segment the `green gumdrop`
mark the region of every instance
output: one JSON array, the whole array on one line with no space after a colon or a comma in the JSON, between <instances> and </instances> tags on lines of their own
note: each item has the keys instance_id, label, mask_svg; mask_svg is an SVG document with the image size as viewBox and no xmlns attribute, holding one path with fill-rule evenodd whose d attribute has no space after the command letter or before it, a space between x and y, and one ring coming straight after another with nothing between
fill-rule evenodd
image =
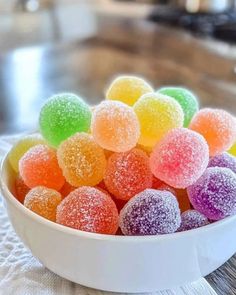
<instances>
[{"instance_id":1,"label":"green gumdrop","mask_svg":"<svg viewBox=\"0 0 236 295\"><path fill-rule=\"evenodd\" d=\"M92 113L88 105L79 97L74 94L66 93L54 95L45 103L41 110L39 120L40 131L47 142L52 146L57 147L61 142L65 140L69 137L78 132L85 132L89 130L91 121L91 117Z\"/></svg>"},{"instance_id":2,"label":"green gumdrop","mask_svg":"<svg viewBox=\"0 0 236 295\"><path fill-rule=\"evenodd\" d=\"M159 88L158 93L159 93L169 96L175 99L181 106L183 110L184 114L184 127L188 127L189 123L190 123L192 118L197 111L199 110L199 106L198 101L195 95L187 89L179 87L165 87L160 89Z\"/></svg>"}]
</instances>

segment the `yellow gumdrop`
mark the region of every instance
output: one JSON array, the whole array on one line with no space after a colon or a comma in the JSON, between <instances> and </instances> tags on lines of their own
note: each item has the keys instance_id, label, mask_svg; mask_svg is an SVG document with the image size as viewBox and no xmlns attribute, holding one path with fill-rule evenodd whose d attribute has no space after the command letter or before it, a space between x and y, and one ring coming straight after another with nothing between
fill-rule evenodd
<instances>
[{"instance_id":1,"label":"yellow gumdrop","mask_svg":"<svg viewBox=\"0 0 236 295\"><path fill-rule=\"evenodd\" d=\"M12 148L9 153L8 158L11 165L14 170L18 173L19 171L19 166L18 168L19 161L24 154L32 147L39 144L45 144L45 140L38 134L32 134L34 135L29 135L24 137L17 142L16 143Z\"/></svg>"},{"instance_id":2,"label":"yellow gumdrop","mask_svg":"<svg viewBox=\"0 0 236 295\"><path fill-rule=\"evenodd\" d=\"M141 135L138 143L144 146L152 147L164 137L167 133L169 131L174 128L178 128L183 126L184 118L184 114L180 105L177 101L170 97L157 93L150 93L142 96L134 105L134 110L139 120L141 131Z\"/></svg>"},{"instance_id":3,"label":"yellow gumdrop","mask_svg":"<svg viewBox=\"0 0 236 295\"><path fill-rule=\"evenodd\" d=\"M111 84L106 94L106 99L113 100L118 100L130 106L131 106L143 95L154 91L152 87L144 80L141 78L133 76L120 76L115 79Z\"/></svg>"},{"instance_id":4,"label":"yellow gumdrop","mask_svg":"<svg viewBox=\"0 0 236 295\"><path fill-rule=\"evenodd\" d=\"M234 156L236 156L236 142L235 142L228 152Z\"/></svg>"}]
</instances>

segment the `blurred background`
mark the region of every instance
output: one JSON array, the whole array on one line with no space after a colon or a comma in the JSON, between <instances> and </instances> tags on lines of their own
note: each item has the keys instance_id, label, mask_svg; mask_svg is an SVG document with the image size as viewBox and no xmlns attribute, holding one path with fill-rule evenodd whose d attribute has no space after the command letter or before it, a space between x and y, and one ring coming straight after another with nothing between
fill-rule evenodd
<instances>
[{"instance_id":1,"label":"blurred background","mask_svg":"<svg viewBox=\"0 0 236 295\"><path fill-rule=\"evenodd\" d=\"M119 74L136 74L149 80L155 88L165 85L181 85L190 88L199 96L202 106L212 106L225 108L236 114L236 0L136 0L130 1L104 0L0 0L0 134L13 133L34 130L37 126L39 108L47 97L58 92L73 92L82 96L91 104L95 104L104 98L104 91L111 80Z\"/></svg>"}]
</instances>

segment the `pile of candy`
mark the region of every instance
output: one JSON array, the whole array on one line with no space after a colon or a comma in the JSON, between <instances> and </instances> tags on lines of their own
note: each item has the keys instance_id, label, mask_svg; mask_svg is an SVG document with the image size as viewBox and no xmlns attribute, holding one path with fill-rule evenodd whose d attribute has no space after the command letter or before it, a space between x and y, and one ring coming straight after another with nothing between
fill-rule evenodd
<instances>
[{"instance_id":1,"label":"pile of candy","mask_svg":"<svg viewBox=\"0 0 236 295\"><path fill-rule=\"evenodd\" d=\"M105 100L96 106L90 107L79 97L73 94L58 94L48 99L40 111L39 124L41 135L26 136L16 143L9 154L9 160L17 175L15 183L15 194L17 199L33 212L59 224L84 231L106 234L141 235L151 235L164 234L193 229L232 215L236 213L236 139L236 119L230 114L223 110L207 108L199 110L196 96L187 89L176 87L165 87L155 92L147 82L140 78L129 76L121 76L114 80L107 91Z\"/></svg>"}]
</instances>

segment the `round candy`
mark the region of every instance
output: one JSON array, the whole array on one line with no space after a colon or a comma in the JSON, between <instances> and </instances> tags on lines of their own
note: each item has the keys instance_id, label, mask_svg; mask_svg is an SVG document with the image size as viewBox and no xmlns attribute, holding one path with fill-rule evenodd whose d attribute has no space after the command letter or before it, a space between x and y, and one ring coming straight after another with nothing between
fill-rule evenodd
<instances>
[{"instance_id":1,"label":"round candy","mask_svg":"<svg viewBox=\"0 0 236 295\"><path fill-rule=\"evenodd\" d=\"M60 191L62 198L64 198L68 195L70 195L68 194L77 188L71 185L67 182L66 181Z\"/></svg>"},{"instance_id":2,"label":"round candy","mask_svg":"<svg viewBox=\"0 0 236 295\"><path fill-rule=\"evenodd\" d=\"M152 174L149 165L149 159L145 152L141 150L135 148L125 153L115 153L109 158L105 174L104 179L105 184L110 193L114 195L117 198L123 200L128 200L141 191L152 186Z\"/></svg>"},{"instance_id":3,"label":"round candy","mask_svg":"<svg viewBox=\"0 0 236 295\"><path fill-rule=\"evenodd\" d=\"M83 186L77 189L70 193L60 204L57 209L57 223L80 230L89 232L105 234L115 234L118 228L118 212L115 204L111 197L107 194L96 188Z\"/></svg>"},{"instance_id":4,"label":"round candy","mask_svg":"<svg viewBox=\"0 0 236 295\"><path fill-rule=\"evenodd\" d=\"M165 191L160 191L152 189L146 189L131 199L124 207L121 211L120 216L120 227L124 235L154 235L172 233L176 231L179 227L181 222L179 206L177 201L175 197L172 193Z\"/></svg>"},{"instance_id":5,"label":"round candy","mask_svg":"<svg viewBox=\"0 0 236 295\"><path fill-rule=\"evenodd\" d=\"M163 191L163 190L171 192L177 199L181 212L183 212L191 208L190 202L188 197L186 189L177 189L170 186L153 176L153 180L152 187L154 189Z\"/></svg>"},{"instance_id":6,"label":"round candy","mask_svg":"<svg viewBox=\"0 0 236 295\"><path fill-rule=\"evenodd\" d=\"M160 143L156 145L150 157L150 164L152 172L157 178L175 188L185 188L194 183L203 173L208 165L209 157L209 151L208 146L204 138L199 134L193 131L183 128L171 130Z\"/></svg>"},{"instance_id":7,"label":"round candy","mask_svg":"<svg viewBox=\"0 0 236 295\"><path fill-rule=\"evenodd\" d=\"M56 147L63 141L72 135L78 132L88 131L90 126L91 118L91 111L88 105L79 97L74 94L66 93L52 96L44 105L40 113L39 123L41 132L43 136L49 144Z\"/></svg>"},{"instance_id":8,"label":"round candy","mask_svg":"<svg viewBox=\"0 0 236 295\"><path fill-rule=\"evenodd\" d=\"M184 115L181 107L179 103L174 99L170 97L159 94L150 93L143 96L134 104L134 110L138 117L140 125L141 131L141 135L139 139L139 144L152 147L165 136L167 132L174 128L182 127L183 125Z\"/></svg>"},{"instance_id":9,"label":"round candy","mask_svg":"<svg viewBox=\"0 0 236 295\"><path fill-rule=\"evenodd\" d=\"M233 156L228 153L225 152L221 154L211 158L209 162L208 167L220 167L227 168L231 169L235 174L236 172L236 157Z\"/></svg>"},{"instance_id":10,"label":"round candy","mask_svg":"<svg viewBox=\"0 0 236 295\"><path fill-rule=\"evenodd\" d=\"M132 108L118 101L104 101L96 107L93 113L91 127L92 134L95 140L99 145L105 149L116 152L124 152L129 150L133 148L137 143L140 133L140 129L138 119Z\"/></svg>"},{"instance_id":11,"label":"round candy","mask_svg":"<svg viewBox=\"0 0 236 295\"><path fill-rule=\"evenodd\" d=\"M179 87L163 87L165 88L161 88L158 92L165 95L169 96L175 99L181 106L183 110L184 114L184 127L188 127L189 124L192 118L199 108L198 101L195 95L187 89Z\"/></svg>"},{"instance_id":12,"label":"round candy","mask_svg":"<svg viewBox=\"0 0 236 295\"><path fill-rule=\"evenodd\" d=\"M195 210L188 210L181 214L181 225L178 231L185 231L201 227L206 225L209 224L209 221L206 216Z\"/></svg>"},{"instance_id":13,"label":"round candy","mask_svg":"<svg viewBox=\"0 0 236 295\"><path fill-rule=\"evenodd\" d=\"M107 99L120 101L126 104L131 106L144 94L151 92L153 92L153 88L144 80L138 77L132 76L120 76L114 80L107 91L106 96Z\"/></svg>"},{"instance_id":14,"label":"round candy","mask_svg":"<svg viewBox=\"0 0 236 295\"><path fill-rule=\"evenodd\" d=\"M227 150L231 147L235 140L236 134L236 123L235 119L232 115L227 112L223 110L206 108L201 110L194 116L189 128L203 135L208 143L210 152L210 156L214 156L223 152Z\"/></svg>"},{"instance_id":15,"label":"round candy","mask_svg":"<svg viewBox=\"0 0 236 295\"><path fill-rule=\"evenodd\" d=\"M52 189L47 188L42 186L38 186L30 190L28 194L26 196L24 202L24 206L26 207L35 213L47 219L52 221L56 221L56 210L61 201L61 197L60 193Z\"/></svg>"},{"instance_id":16,"label":"round candy","mask_svg":"<svg viewBox=\"0 0 236 295\"><path fill-rule=\"evenodd\" d=\"M236 157L236 141L231 147L229 151L228 152L234 156Z\"/></svg>"},{"instance_id":17,"label":"round candy","mask_svg":"<svg viewBox=\"0 0 236 295\"><path fill-rule=\"evenodd\" d=\"M23 203L26 195L30 190L30 189L24 182L21 176L19 175L18 175L15 180L15 186L16 198L22 203Z\"/></svg>"},{"instance_id":18,"label":"round candy","mask_svg":"<svg viewBox=\"0 0 236 295\"><path fill-rule=\"evenodd\" d=\"M83 185L87 185L92 186L97 185L103 178L106 166L106 160L105 155L103 150L93 139L91 135L84 133L78 133L61 143L59 147L57 152L58 160L59 164L68 183L73 186L78 187Z\"/></svg>"},{"instance_id":19,"label":"round candy","mask_svg":"<svg viewBox=\"0 0 236 295\"><path fill-rule=\"evenodd\" d=\"M39 144L44 144L45 142L41 136L37 134L33 134L35 135L30 135L26 136L21 139L15 144L14 144L9 153L8 156L9 161L13 169L18 173L19 171L19 161L22 156L32 147Z\"/></svg>"},{"instance_id":20,"label":"round candy","mask_svg":"<svg viewBox=\"0 0 236 295\"><path fill-rule=\"evenodd\" d=\"M203 175L192 185L187 189L190 201L195 209L204 215L211 220L219 220L228 216L232 215L236 213L236 175L230 169L226 168L213 167L207 169Z\"/></svg>"},{"instance_id":21,"label":"round candy","mask_svg":"<svg viewBox=\"0 0 236 295\"><path fill-rule=\"evenodd\" d=\"M23 180L28 187L32 188L36 186L43 186L57 190L60 190L64 184L65 180L63 176L62 172L58 164L57 158L55 150L45 145L36 145L28 150L20 160L19 165L20 174Z\"/></svg>"}]
</instances>

